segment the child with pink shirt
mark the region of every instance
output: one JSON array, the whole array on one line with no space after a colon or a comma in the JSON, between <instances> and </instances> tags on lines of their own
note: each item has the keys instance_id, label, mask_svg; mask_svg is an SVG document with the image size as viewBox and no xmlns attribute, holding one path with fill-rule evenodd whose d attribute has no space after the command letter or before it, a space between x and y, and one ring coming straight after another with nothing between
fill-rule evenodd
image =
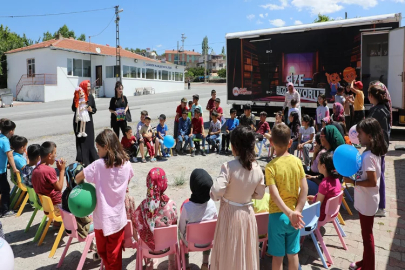
<instances>
[{"instance_id":1,"label":"child with pink shirt","mask_svg":"<svg viewBox=\"0 0 405 270\"><path fill-rule=\"evenodd\" d=\"M76 176L76 183L81 184L85 178L87 182L94 184L96 188L97 204L93 214L93 219L97 248L99 254L107 270L112 269L122 269L122 251L121 247L124 240L124 229L127 223L127 218L125 204L125 199L127 187L130 180L134 175L132 167L128 157L113 130L106 129L97 136L96 141L96 146L98 150L98 154L100 158L92 163Z\"/></svg>"}]
</instances>

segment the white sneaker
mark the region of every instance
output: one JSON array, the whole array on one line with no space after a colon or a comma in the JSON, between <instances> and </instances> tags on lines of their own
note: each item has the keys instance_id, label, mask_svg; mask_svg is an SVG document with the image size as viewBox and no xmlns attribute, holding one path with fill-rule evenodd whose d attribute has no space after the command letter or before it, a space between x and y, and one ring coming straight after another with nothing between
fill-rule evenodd
<instances>
[{"instance_id":1,"label":"white sneaker","mask_svg":"<svg viewBox=\"0 0 405 270\"><path fill-rule=\"evenodd\" d=\"M82 137L82 133L80 131L77 136L78 138Z\"/></svg>"},{"instance_id":2,"label":"white sneaker","mask_svg":"<svg viewBox=\"0 0 405 270\"><path fill-rule=\"evenodd\" d=\"M83 137L87 137L87 135L84 131L82 134Z\"/></svg>"},{"instance_id":3,"label":"white sneaker","mask_svg":"<svg viewBox=\"0 0 405 270\"><path fill-rule=\"evenodd\" d=\"M378 209L378 210L375 215L377 217L386 217L386 213L385 209Z\"/></svg>"}]
</instances>

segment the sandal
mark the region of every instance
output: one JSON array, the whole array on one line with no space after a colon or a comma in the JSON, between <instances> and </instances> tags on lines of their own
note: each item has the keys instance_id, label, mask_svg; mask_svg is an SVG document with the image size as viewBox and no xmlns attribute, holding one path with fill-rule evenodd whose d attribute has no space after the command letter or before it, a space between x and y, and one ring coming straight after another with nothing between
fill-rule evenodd
<instances>
[{"instance_id":1,"label":"sandal","mask_svg":"<svg viewBox=\"0 0 405 270\"><path fill-rule=\"evenodd\" d=\"M142 163L146 163L146 159L142 159Z\"/></svg>"}]
</instances>

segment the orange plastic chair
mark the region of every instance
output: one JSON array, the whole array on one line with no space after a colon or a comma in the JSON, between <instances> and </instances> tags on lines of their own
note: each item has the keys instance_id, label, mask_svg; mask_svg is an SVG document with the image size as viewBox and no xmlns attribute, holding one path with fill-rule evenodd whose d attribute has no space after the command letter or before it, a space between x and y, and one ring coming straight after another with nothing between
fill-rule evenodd
<instances>
[{"instance_id":1,"label":"orange plastic chair","mask_svg":"<svg viewBox=\"0 0 405 270\"><path fill-rule=\"evenodd\" d=\"M51 199L46 196L37 194L40 197L45 215L48 217L48 221L45 227L39 242L38 241L38 245L39 247L42 243L46 235L50 225L52 221L61 222L61 225L58 233L48 258L52 258L55 253L63 234L64 230L64 226L62 216L58 216L54 214L55 208Z\"/></svg>"},{"instance_id":2,"label":"orange plastic chair","mask_svg":"<svg viewBox=\"0 0 405 270\"><path fill-rule=\"evenodd\" d=\"M15 210L17 208L22 199L23 198L24 198L21 204L18 212L16 216L17 217L19 217L24 209L26 205L29 198L29 195L28 195L26 186L23 184L22 183L19 171L15 176L16 181L18 188L22 191L20 197L17 202L15 206Z\"/></svg>"},{"instance_id":3,"label":"orange plastic chair","mask_svg":"<svg viewBox=\"0 0 405 270\"><path fill-rule=\"evenodd\" d=\"M269 213L259 213L255 215L258 228L259 242L263 243L262 246L262 250L261 255L262 259L267 249L268 235L268 227L269 217Z\"/></svg>"}]
</instances>

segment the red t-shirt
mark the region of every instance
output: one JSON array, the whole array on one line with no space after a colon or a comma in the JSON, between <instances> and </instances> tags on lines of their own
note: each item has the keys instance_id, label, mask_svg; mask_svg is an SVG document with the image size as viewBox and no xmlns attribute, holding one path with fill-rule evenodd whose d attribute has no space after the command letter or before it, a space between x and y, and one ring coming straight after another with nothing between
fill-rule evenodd
<instances>
[{"instance_id":1,"label":"red t-shirt","mask_svg":"<svg viewBox=\"0 0 405 270\"><path fill-rule=\"evenodd\" d=\"M218 106L220 107L216 108L214 106L213 111L214 113L214 111L217 112L219 114L220 114L222 115L217 118L221 121L223 115L223 111L222 107Z\"/></svg>"},{"instance_id":2,"label":"red t-shirt","mask_svg":"<svg viewBox=\"0 0 405 270\"><path fill-rule=\"evenodd\" d=\"M54 185L58 180L55 169L49 166L44 164L40 164L33 170L32 175L32 179L31 177L33 187L36 193L50 197L54 205L62 203L62 192L55 190Z\"/></svg>"},{"instance_id":3,"label":"red t-shirt","mask_svg":"<svg viewBox=\"0 0 405 270\"><path fill-rule=\"evenodd\" d=\"M215 99L214 101L211 97L211 100L210 98L207 104L207 110L208 108L211 112L212 110L215 106Z\"/></svg>"},{"instance_id":4,"label":"red t-shirt","mask_svg":"<svg viewBox=\"0 0 405 270\"><path fill-rule=\"evenodd\" d=\"M202 131L203 119L204 118L200 117L197 119L198 118L193 118L192 121L193 134L202 134Z\"/></svg>"},{"instance_id":5,"label":"red t-shirt","mask_svg":"<svg viewBox=\"0 0 405 270\"><path fill-rule=\"evenodd\" d=\"M175 121L178 122L179 122L179 118L183 116L182 115L183 110L189 111L188 110L190 109L186 106L184 109L180 106L182 105L178 105L176 110L176 114Z\"/></svg>"},{"instance_id":6,"label":"red t-shirt","mask_svg":"<svg viewBox=\"0 0 405 270\"><path fill-rule=\"evenodd\" d=\"M266 132L270 130L270 128L268 122L259 122L256 129L256 133L264 135Z\"/></svg>"},{"instance_id":7,"label":"red t-shirt","mask_svg":"<svg viewBox=\"0 0 405 270\"><path fill-rule=\"evenodd\" d=\"M136 140L135 136L133 136L129 139L128 140L127 136L123 136L125 137L122 137L121 143L123 147L123 148L127 149L131 148L132 144L132 142L136 142Z\"/></svg>"}]
</instances>

